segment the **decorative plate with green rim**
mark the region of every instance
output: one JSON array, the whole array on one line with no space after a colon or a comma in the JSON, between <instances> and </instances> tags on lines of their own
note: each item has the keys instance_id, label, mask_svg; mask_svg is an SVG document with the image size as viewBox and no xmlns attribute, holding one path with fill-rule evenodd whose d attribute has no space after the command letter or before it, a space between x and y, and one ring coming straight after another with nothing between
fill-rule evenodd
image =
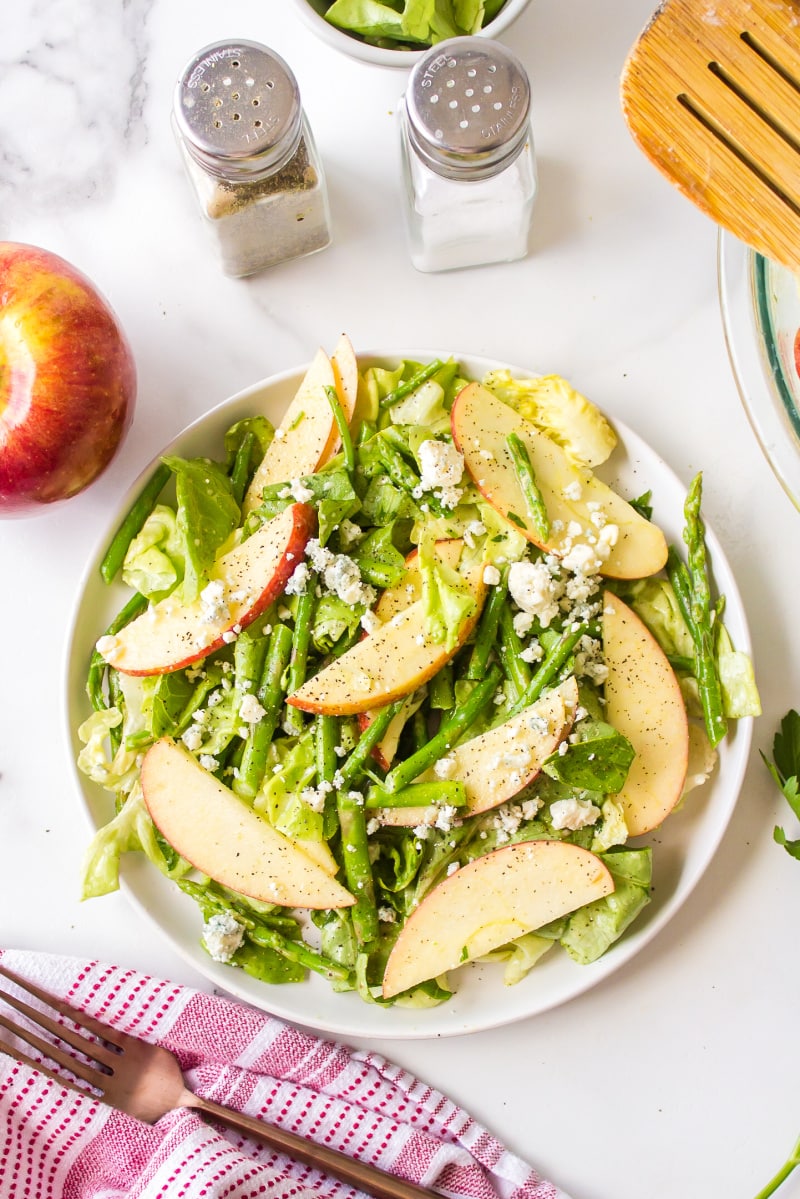
<instances>
[{"instance_id":1,"label":"decorative plate with green rim","mask_svg":"<svg viewBox=\"0 0 800 1199\"><path fill-rule=\"evenodd\" d=\"M785 268L761 256L726 232L720 232L718 257L719 291L726 341L738 389L750 423L774 472L796 507L800 508L800 279Z\"/></svg>"}]
</instances>

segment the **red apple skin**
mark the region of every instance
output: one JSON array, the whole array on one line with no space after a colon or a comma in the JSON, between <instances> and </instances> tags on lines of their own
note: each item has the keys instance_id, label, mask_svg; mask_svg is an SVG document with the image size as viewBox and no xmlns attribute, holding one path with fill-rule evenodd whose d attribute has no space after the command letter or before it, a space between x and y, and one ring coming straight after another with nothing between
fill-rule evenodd
<instances>
[{"instance_id":1,"label":"red apple skin","mask_svg":"<svg viewBox=\"0 0 800 1199\"><path fill-rule=\"evenodd\" d=\"M249 609L239 616L237 623L244 629L264 612L268 606L282 594L289 579L302 558L308 541L317 530L317 514L315 509L307 504L296 503L291 506L292 527L273 574L265 580L263 589ZM133 668L115 660L112 654L105 655L107 661L121 673L133 676L143 676L175 672L200 661L226 644L225 638L221 634L210 642L180 658L168 662L149 665L145 668ZM146 619L146 613L136 619Z\"/></svg>"},{"instance_id":2,"label":"red apple skin","mask_svg":"<svg viewBox=\"0 0 800 1199\"><path fill-rule=\"evenodd\" d=\"M130 346L115 314L90 280L73 266L50 251L20 243L0 242L0 517L30 515L83 490L107 467L120 445L132 419L136 393L136 369Z\"/></svg>"}]
</instances>

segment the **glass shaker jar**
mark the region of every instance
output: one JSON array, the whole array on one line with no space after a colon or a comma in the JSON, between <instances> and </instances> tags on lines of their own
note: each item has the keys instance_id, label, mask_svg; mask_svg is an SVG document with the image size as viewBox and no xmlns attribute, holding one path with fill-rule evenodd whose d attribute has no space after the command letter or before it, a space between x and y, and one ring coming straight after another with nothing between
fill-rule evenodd
<instances>
[{"instance_id":1,"label":"glass shaker jar","mask_svg":"<svg viewBox=\"0 0 800 1199\"><path fill-rule=\"evenodd\" d=\"M530 126L530 87L526 72L515 56L499 43L476 37L460 37L438 43L413 67L400 110L401 147L411 261L419 271L433 272L517 259L526 256L536 183L535 161Z\"/></svg>"},{"instance_id":2,"label":"glass shaker jar","mask_svg":"<svg viewBox=\"0 0 800 1199\"><path fill-rule=\"evenodd\" d=\"M190 181L218 247L224 272L232 276L244 276L326 247L331 241L329 208L323 170L302 106L297 82L287 63L277 53L255 42L242 40L214 44L198 51L181 74L174 93L173 125Z\"/></svg>"}]
</instances>

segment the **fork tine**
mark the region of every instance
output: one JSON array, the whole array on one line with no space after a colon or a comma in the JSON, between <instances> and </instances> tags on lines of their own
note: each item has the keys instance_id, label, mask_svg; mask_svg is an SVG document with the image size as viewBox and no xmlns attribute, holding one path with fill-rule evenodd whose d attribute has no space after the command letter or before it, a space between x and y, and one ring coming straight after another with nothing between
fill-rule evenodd
<instances>
[{"instance_id":1,"label":"fork tine","mask_svg":"<svg viewBox=\"0 0 800 1199\"><path fill-rule=\"evenodd\" d=\"M28 1029L16 1024L0 1014L0 1025L12 1034L61 1066L99 1090L103 1091L103 1079L109 1077L99 1069L77 1059L62 1049ZM64 1078L45 1069L44 1072L68 1085ZM39 1064L30 1059L24 1058L37 1069L44 1069ZM15 1049L9 1049L11 1056L22 1057Z\"/></svg>"},{"instance_id":2,"label":"fork tine","mask_svg":"<svg viewBox=\"0 0 800 1199\"><path fill-rule=\"evenodd\" d=\"M66 1088L93 1099L97 1100L98 1096L74 1079L67 1078L26 1054L9 1043L0 1035L0 1053L4 1053L16 1060L45 1075L57 1083Z\"/></svg>"},{"instance_id":3,"label":"fork tine","mask_svg":"<svg viewBox=\"0 0 800 1199\"><path fill-rule=\"evenodd\" d=\"M22 1001L0 989L0 1000L12 1007L32 1022L68 1044L91 1059L111 1068L119 1055L101 1044L89 1040L84 1034L76 1032Z\"/></svg>"},{"instance_id":4,"label":"fork tine","mask_svg":"<svg viewBox=\"0 0 800 1199\"><path fill-rule=\"evenodd\" d=\"M0 962L0 974L23 990L71 1021L97 1036L120 1051L136 1040L92 1016L76 1008L60 998L53 995L17 974ZM3 997L20 1011L19 1002L3 992ZM54 1023L54 1034L63 1037L63 1026ZM36 1020L41 1014L31 1009L27 1014ZM78 1048L84 1047L85 1039L81 1038ZM113 1063L115 1054L110 1054L109 1064Z\"/></svg>"}]
</instances>

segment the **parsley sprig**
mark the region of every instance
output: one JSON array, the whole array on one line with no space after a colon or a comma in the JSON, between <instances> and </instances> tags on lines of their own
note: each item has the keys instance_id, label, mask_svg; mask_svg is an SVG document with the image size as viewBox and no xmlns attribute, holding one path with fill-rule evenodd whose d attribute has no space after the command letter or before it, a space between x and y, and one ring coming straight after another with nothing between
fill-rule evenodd
<instances>
[{"instance_id":1,"label":"parsley sprig","mask_svg":"<svg viewBox=\"0 0 800 1199\"><path fill-rule=\"evenodd\" d=\"M789 804L795 816L800 820L800 714L792 708L784 717L773 741L773 762L762 752L761 756L779 788ZM773 834L775 841L784 847L789 854L800 861L800 839L789 840L782 826L775 826Z\"/></svg>"},{"instance_id":2,"label":"parsley sprig","mask_svg":"<svg viewBox=\"0 0 800 1199\"><path fill-rule=\"evenodd\" d=\"M783 718L773 740L773 762L761 751L761 757L798 820L800 820L800 714L792 708ZM769 1199L800 1163L800 1138L798 1138L789 1156L780 1169L754 1199ZM800 860L800 839L788 839L783 828L776 825L773 832L774 839L794 858Z\"/></svg>"}]
</instances>

